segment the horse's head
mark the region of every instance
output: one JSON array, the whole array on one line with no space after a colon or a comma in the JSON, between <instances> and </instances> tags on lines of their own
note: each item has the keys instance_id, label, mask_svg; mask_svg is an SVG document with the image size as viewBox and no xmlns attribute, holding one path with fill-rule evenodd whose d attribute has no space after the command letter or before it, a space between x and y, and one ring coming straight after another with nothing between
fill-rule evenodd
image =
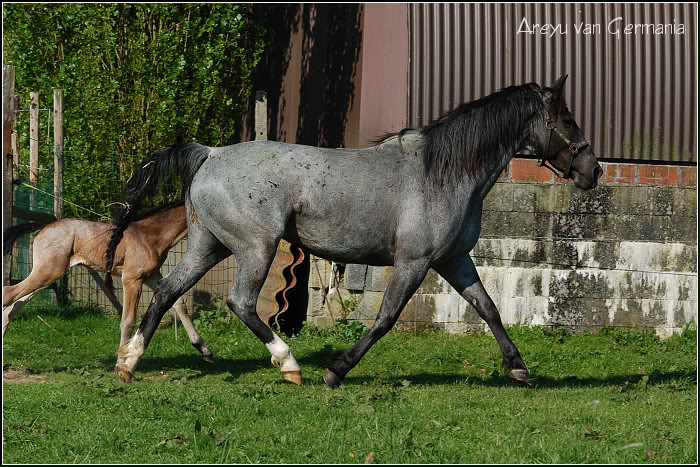
<instances>
[{"instance_id":1,"label":"horse's head","mask_svg":"<svg viewBox=\"0 0 700 467\"><path fill-rule=\"evenodd\" d=\"M540 158L540 166L550 164L555 169L559 170L562 178L572 179L576 187L587 190L596 187L602 172L591 146L584 136L568 108L563 95L563 87L568 75L559 78L550 88L543 88L541 91L545 106L544 119L536 123L533 145Z\"/></svg>"}]
</instances>

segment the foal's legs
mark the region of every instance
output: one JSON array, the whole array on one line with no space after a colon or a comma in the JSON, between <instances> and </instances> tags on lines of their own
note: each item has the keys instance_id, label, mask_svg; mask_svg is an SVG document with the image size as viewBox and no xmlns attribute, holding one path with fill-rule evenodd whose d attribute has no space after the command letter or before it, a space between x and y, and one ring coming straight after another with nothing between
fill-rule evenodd
<instances>
[{"instance_id":1,"label":"foal's legs","mask_svg":"<svg viewBox=\"0 0 700 467\"><path fill-rule=\"evenodd\" d=\"M129 382L133 377L134 368L145 351L164 314L172 307L176 300L188 290L210 269L223 259L232 254L211 233L204 228L194 224L189 226L188 240L188 248L182 260L169 275L159 282L152 301L143 318L141 323L134 336L119 350L117 362L115 369L122 381Z\"/></svg>"},{"instance_id":2,"label":"foal's legs","mask_svg":"<svg viewBox=\"0 0 700 467\"><path fill-rule=\"evenodd\" d=\"M54 282L62 277L69 266L70 250L65 253L58 248L51 250L41 244L41 238L34 241L33 256L33 265L29 276L16 285L3 287L3 336L5 335L10 323L17 315L26 303L39 291L50 286Z\"/></svg>"},{"instance_id":3,"label":"foal's legs","mask_svg":"<svg viewBox=\"0 0 700 467\"><path fill-rule=\"evenodd\" d=\"M181 321L191 343L202 355L205 361L213 362L213 355L203 339L194 326L187 311L187 308L181 295L176 301L173 307ZM163 277L159 271L155 270L151 275L144 283L155 292L158 281L162 279Z\"/></svg>"},{"instance_id":4,"label":"foal's legs","mask_svg":"<svg viewBox=\"0 0 700 467\"><path fill-rule=\"evenodd\" d=\"M18 299L9 306L3 308L3 313L2 336L4 337L11 321L13 321L18 314L27 302L28 303L40 290L36 290Z\"/></svg>"},{"instance_id":5,"label":"foal's legs","mask_svg":"<svg viewBox=\"0 0 700 467\"><path fill-rule=\"evenodd\" d=\"M425 277L428 267L426 259L407 262L397 262L394 266L376 321L368 333L364 336L352 347L338 356L332 366L325 371L323 378L327 385L332 388L338 387L346 375L359 361L370 348L393 327L402 311Z\"/></svg>"},{"instance_id":6,"label":"foal's legs","mask_svg":"<svg viewBox=\"0 0 700 467\"><path fill-rule=\"evenodd\" d=\"M472 259L468 254L462 257L454 258L434 268L459 293L475 308L480 316L488 325L497 341L502 353L504 366L509 369L509 376L516 381L527 382L529 378L528 370L522 360L518 350L504 329L498 310L493 301L484 288Z\"/></svg>"},{"instance_id":7,"label":"foal's legs","mask_svg":"<svg viewBox=\"0 0 700 467\"><path fill-rule=\"evenodd\" d=\"M121 333L120 338L120 347L124 345L131 336L135 325L136 311L142 291L143 280L139 279L134 279L122 277L123 293L123 302L120 326Z\"/></svg>"}]
</instances>

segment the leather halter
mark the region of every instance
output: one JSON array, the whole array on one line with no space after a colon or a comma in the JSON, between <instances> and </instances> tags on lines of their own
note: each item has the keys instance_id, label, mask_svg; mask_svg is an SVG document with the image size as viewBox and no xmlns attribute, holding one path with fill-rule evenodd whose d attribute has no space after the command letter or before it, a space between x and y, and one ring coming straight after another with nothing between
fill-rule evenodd
<instances>
[{"instance_id":1,"label":"leather halter","mask_svg":"<svg viewBox=\"0 0 700 467\"><path fill-rule=\"evenodd\" d=\"M549 131L549 136L546 150L542 154L538 161L538 166L543 166L551 170L556 175L561 178L568 179L569 177L574 157L580 153L585 147L589 146L590 143L584 139L582 141L574 143L558 128L554 124L554 123L550 118L546 109L544 112L545 122L545 126ZM561 176L554 167L549 162L549 155L548 155L552 134L554 131L565 143L569 152L569 158L566 170Z\"/></svg>"}]
</instances>

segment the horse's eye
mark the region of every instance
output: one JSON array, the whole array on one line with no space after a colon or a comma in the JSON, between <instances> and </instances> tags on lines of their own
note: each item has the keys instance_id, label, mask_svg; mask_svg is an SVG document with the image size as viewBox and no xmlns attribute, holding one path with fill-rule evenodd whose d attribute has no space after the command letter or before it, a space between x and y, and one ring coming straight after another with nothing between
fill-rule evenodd
<instances>
[{"instance_id":1,"label":"horse's eye","mask_svg":"<svg viewBox=\"0 0 700 467\"><path fill-rule=\"evenodd\" d=\"M569 128L573 126L574 122L573 118L568 117L563 120L565 127Z\"/></svg>"}]
</instances>

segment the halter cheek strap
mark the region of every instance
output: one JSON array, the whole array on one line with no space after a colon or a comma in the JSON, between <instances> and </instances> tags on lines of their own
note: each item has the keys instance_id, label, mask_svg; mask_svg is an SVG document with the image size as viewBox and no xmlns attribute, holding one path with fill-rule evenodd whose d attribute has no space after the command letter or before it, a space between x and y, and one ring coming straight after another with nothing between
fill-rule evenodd
<instances>
[{"instance_id":1,"label":"halter cheek strap","mask_svg":"<svg viewBox=\"0 0 700 467\"><path fill-rule=\"evenodd\" d=\"M591 143L585 140L575 143L570 140L560 129L555 126L546 109L544 112L545 122L545 126L549 132L548 143L545 151L538 162L538 166L543 166L549 169L559 177L567 179L569 178L574 157L578 154ZM553 132L555 132L565 143L569 152L569 158L566 170L561 176L554 167L549 163L548 158L549 149Z\"/></svg>"}]
</instances>

